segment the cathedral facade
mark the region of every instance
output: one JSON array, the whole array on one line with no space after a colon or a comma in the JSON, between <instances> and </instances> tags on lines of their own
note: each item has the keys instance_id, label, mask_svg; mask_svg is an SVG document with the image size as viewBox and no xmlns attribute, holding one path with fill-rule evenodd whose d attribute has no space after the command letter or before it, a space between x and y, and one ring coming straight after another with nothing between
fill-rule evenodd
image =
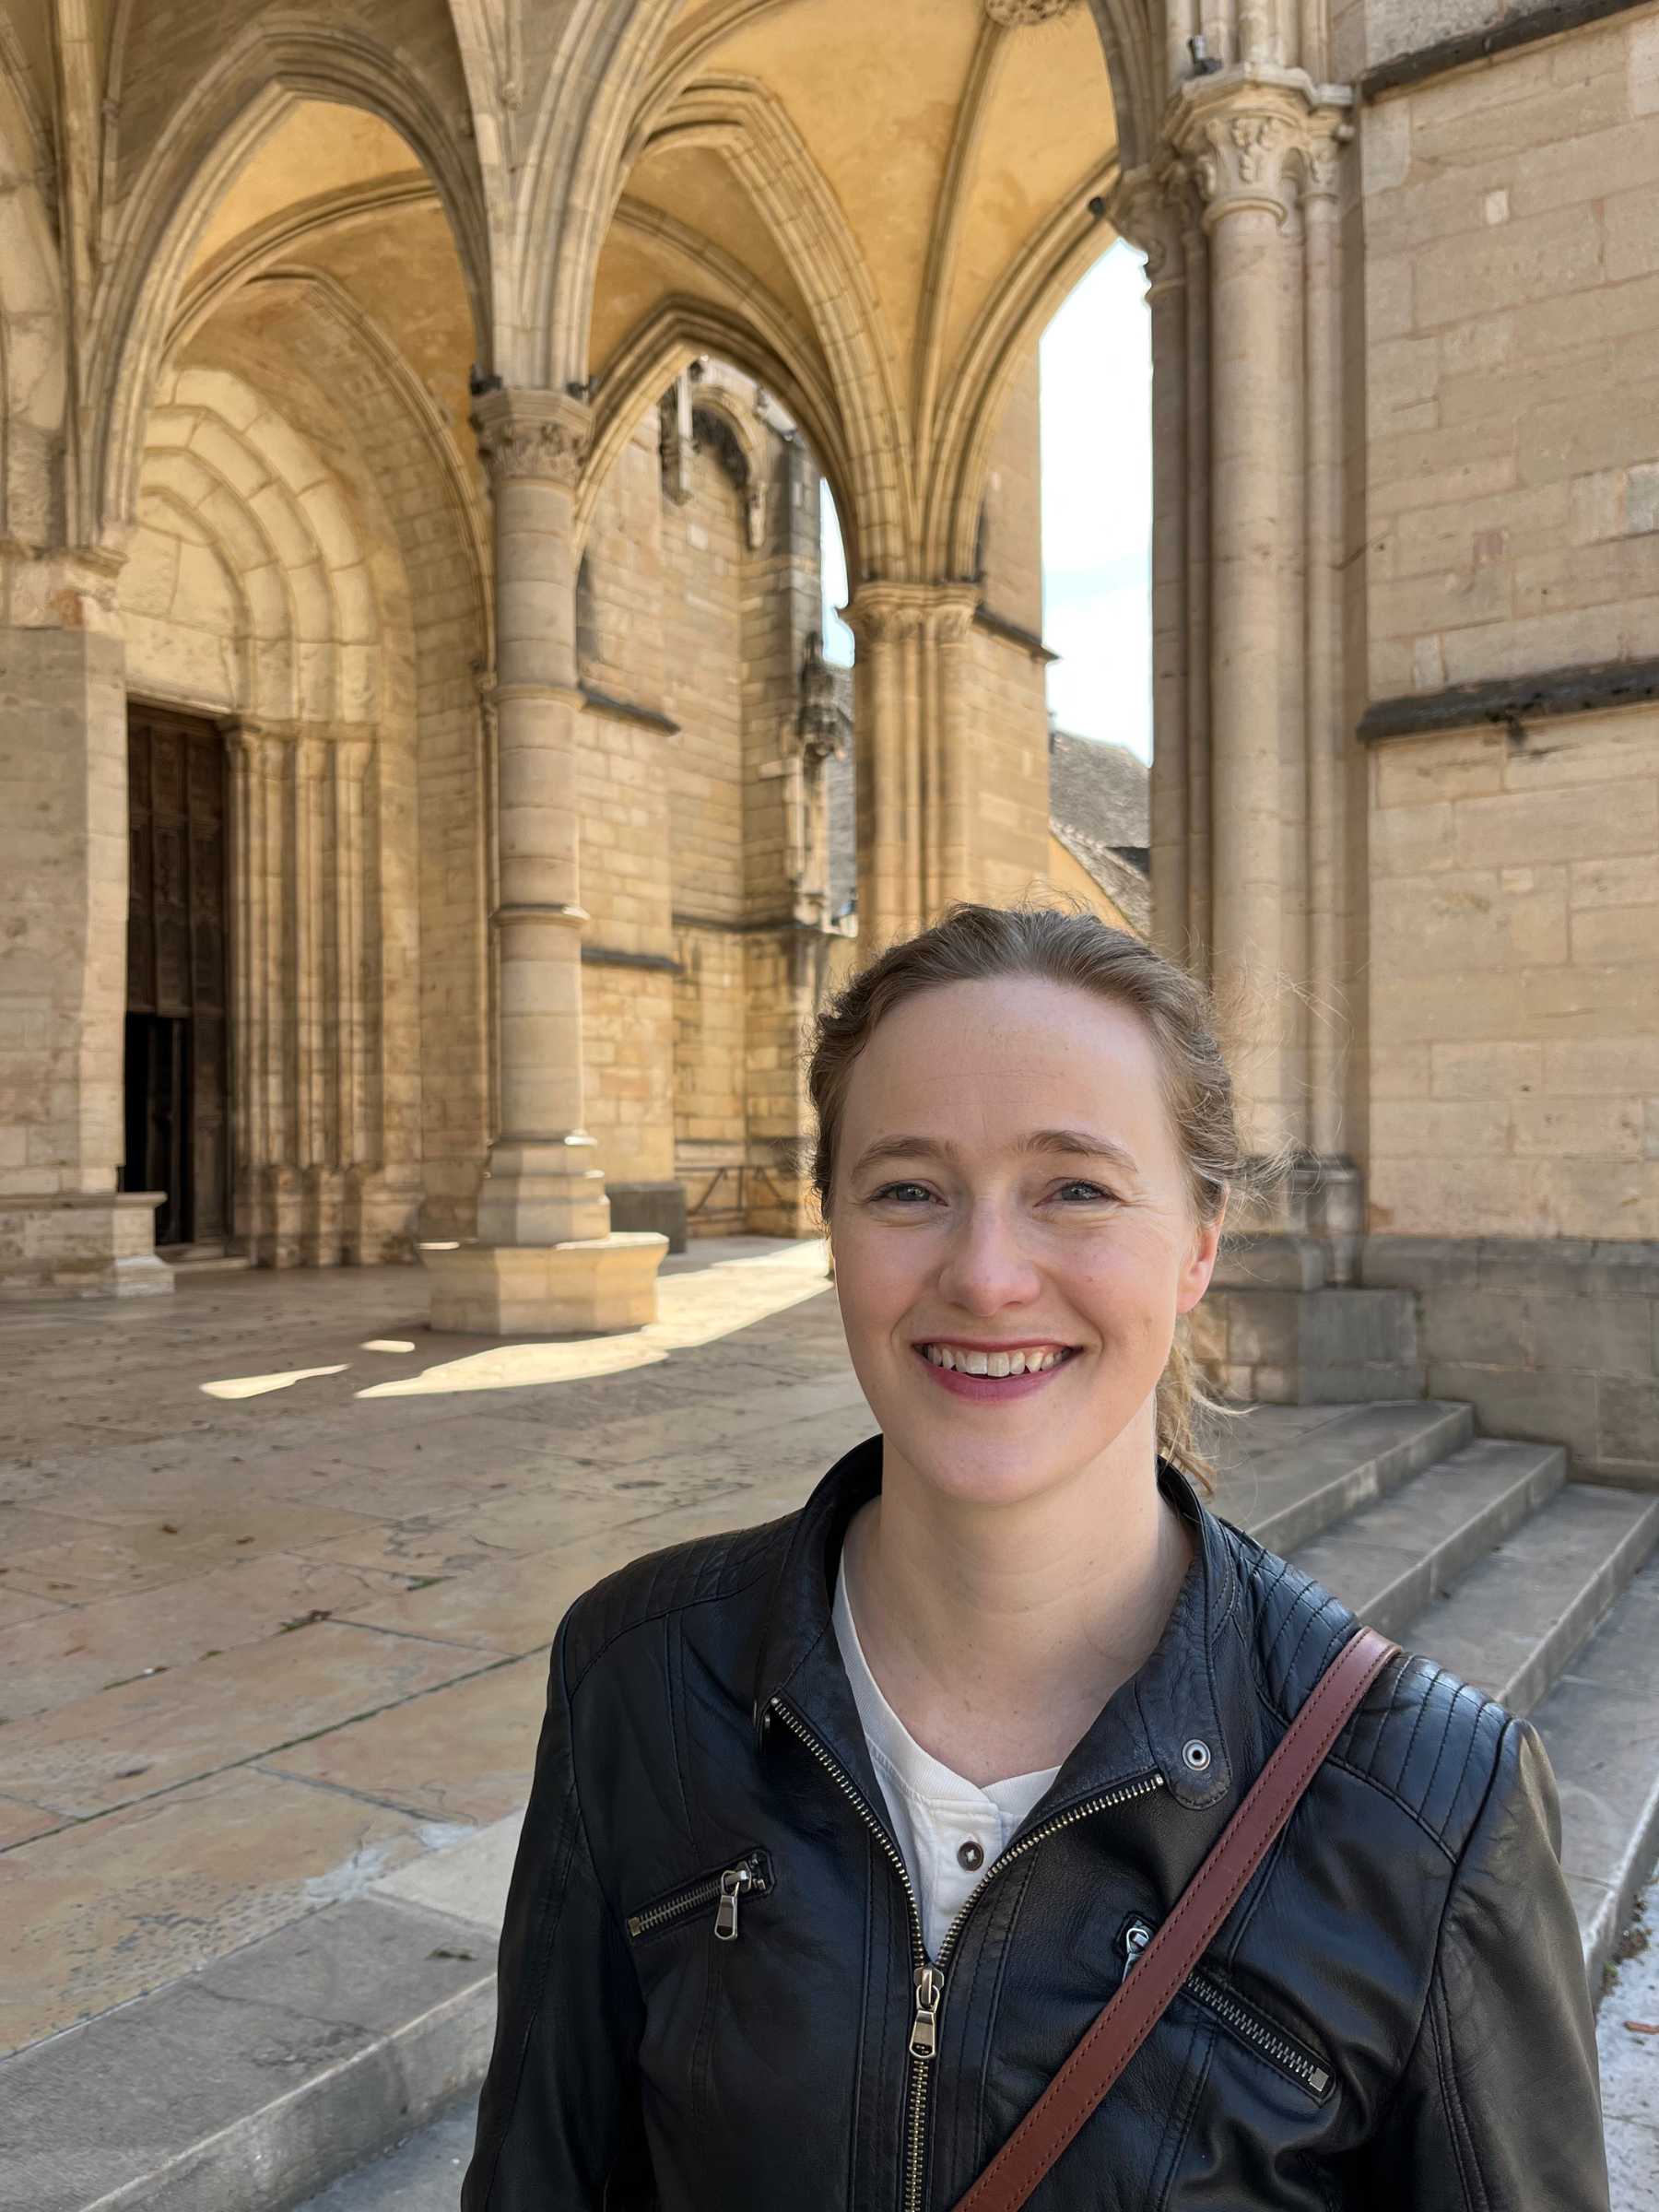
<instances>
[{"instance_id":1,"label":"cathedral facade","mask_svg":"<svg viewBox=\"0 0 1659 2212\"><path fill-rule=\"evenodd\" d=\"M221 1246L278 1267L425 1255L437 1320L471 1329L621 1328L650 1315L662 1253L699 1232L806 1233L800 1036L834 978L955 898L1078 894L1191 963L1218 989L1253 1143L1293 1142L1300 1168L1278 1216L1253 1225L1202 1312L1211 1371L1259 1396L1450 1395L1630 1480L1659 1471L1659 441L1650 393L1659 155L1659 13L1650 5L1537 8L1117 0L0 0L0 1283L16 1297L171 1288L166 1253ZM1061 299L1117 238L1145 253L1153 341L1155 755L1145 839L1091 829L1044 711L1035 345ZM823 654L819 484L842 524L857 664L850 685Z\"/></svg>"}]
</instances>

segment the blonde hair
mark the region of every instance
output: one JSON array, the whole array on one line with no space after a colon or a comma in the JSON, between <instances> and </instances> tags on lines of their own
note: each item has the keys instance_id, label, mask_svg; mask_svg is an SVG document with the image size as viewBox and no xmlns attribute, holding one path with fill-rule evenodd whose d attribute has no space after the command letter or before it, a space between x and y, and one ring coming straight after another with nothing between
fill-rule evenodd
<instances>
[{"instance_id":1,"label":"blonde hair","mask_svg":"<svg viewBox=\"0 0 1659 2212\"><path fill-rule=\"evenodd\" d=\"M1160 1090L1182 1164L1192 1218L1202 1226L1217 1220L1230 1198L1260 1204L1288 1171L1294 1155L1288 1139L1271 1154L1245 1156L1241 1148L1232 1083L1216 1032L1215 1001L1203 982L1134 935L1111 925L1085 907L994 906L958 900L930 928L883 951L828 1000L812 1025L806 1077L817 1121L808 1170L821 1225L828 1231L841 1120L853 1065L881 1020L896 1006L931 988L958 982L1027 977L1077 987L1138 1015L1153 1042L1160 1072ZM1216 1477L1205 1428L1247 1410L1226 1405L1206 1393L1188 1341L1187 1316L1179 1316L1167 1365L1157 1387L1157 1449L1208 1493Z\"/></svg>"}]
</instances>

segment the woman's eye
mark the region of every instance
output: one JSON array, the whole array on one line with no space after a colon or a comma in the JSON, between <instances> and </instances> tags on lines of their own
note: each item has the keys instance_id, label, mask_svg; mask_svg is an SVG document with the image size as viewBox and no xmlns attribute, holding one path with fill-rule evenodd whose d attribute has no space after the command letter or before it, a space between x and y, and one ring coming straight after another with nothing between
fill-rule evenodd
<instances>
[{"instance_id":1,"label":"woman's eye","mask_svg":"<svg viewBox=\"0 0 1659 2212\"><path fill-rule=\"evenodd\" d=\"M930 1194L925 1186L912 1182L898 1182L882 1187L872 1194L872 1203L889 1201L905 1205L912 1201L906 1194L918 1194L924 1201ZM1082 1192L1088 1202L1112 1202L1113 1194L1100 1186L1080 1180L1072 1180L1059 1186L1059 1193Z\"/></svg>"}]
</instances>

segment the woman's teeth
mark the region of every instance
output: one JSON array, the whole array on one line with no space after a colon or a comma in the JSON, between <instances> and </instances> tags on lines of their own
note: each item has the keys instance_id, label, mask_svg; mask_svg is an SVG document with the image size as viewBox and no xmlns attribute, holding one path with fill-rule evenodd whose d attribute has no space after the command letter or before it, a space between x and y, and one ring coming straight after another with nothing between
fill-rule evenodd
<instances>
[{"instance_id":1,"label":"woman's teeth","mask_svg":"<svg viewBox=\"0 0 1659 2212\"><path fill-rule=\"evenodd\" d=\"M971 1374L999 1378L1046 1371L1063 1360L1069 1347L1035 1347L1009 1352L987 1352L946 1345L927 1344L922 1347L930 1363Z\"/></svg>"}]
</instances>

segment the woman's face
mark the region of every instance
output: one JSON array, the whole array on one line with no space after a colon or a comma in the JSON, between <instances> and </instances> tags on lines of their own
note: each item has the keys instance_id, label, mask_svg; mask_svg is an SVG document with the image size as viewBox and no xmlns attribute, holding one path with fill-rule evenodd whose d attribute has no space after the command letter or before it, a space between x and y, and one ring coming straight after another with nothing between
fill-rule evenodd
<instances>
[{"instance_id":1,"label":"woman's face","mask_svg":"<svg viewBox=\"0 0 1659 2212\"><path fill-rule=\"evenodd\" d=\"M1159 1087L1155 1045L1136 1015L1075 987L1025 977L938 985L885 1016L854 1065L843 1107L830 1208L836 1288L854 1371L889 1445L933 1488L959 1498L1005 1503L1047 1489L1098 1460L1121 1438L1137 1453L1156 1436L1153 1394L1169 1356L1176 1317L1199 1302L1214 1267L1220 1225L1196 1226ZM1058 1363L1021 1376L971 1373L971 1348L1010 1347L1065 1352Z\"/></svg>"}]
</instances>

